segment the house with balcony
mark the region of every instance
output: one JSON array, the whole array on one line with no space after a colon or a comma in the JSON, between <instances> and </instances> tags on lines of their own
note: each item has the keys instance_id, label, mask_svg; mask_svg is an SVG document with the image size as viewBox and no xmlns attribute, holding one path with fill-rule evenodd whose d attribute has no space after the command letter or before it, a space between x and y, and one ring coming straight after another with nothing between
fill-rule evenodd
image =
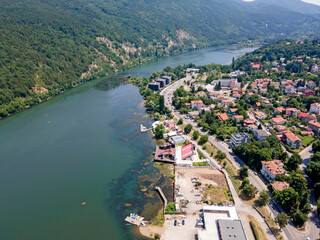
<instances>
[{"instance_id":1,"label":"house with balcony","mask_svg":"<svg viewBox=\"0 0 320 240\"><path fill-rule=\"evenodd\" d=\"M261 173L265 178L267 180L270 182L275 181L277 175L283 175L286 173L284 169L283 170L283 165L282 161L278 160L275 160L271 161L261 161L262 165L262 169L260 171Z\"/></svg>"},{"instance_id":2,"label":"house with balcony","mask_svg":"<svg viewBox=\"0 0 320 240\"><path fill-rule=\"evenodd\" d=\"M288 145L288 146L298 149L300 148L302 141L302 140L298 138L295 134L288 130L282 132L282 138L281 136L282 141Z\"/></svg>"},{"instance_id":3,"label":"house with balcony","mask_svg":"<svg viewBox=\"0 0 320 240\"><path fill-rule=\"evenodd\" d=\"M235 133L231 135L231 141L234 146L238 146L243 144L245 143L249 143L251 142L251 138L249 134L247 133Z\"/></svg>"},{"instance_id":4,"label":"house with balcony","mask_svg":"<svg viewBox=\"0 0 320 240\"><path fill-rule=\"evenodd\" d=\"M320 110L320 104L318 103L312 103L310 106L309 112L313 112L314 113L319 114Z\"/></svg>"},{"instance_id":5,"label":"house with balcony","mask_svg":"<svg viewBox=\"0 0 320 240\"><path fill-rule=\"evenodd\" d=\"M257 130L255 130L254 133L254 138L258 141L263 141L267 139L268 135L268 134L265 130L259 129Z\"/></svg>"}]
</instances>

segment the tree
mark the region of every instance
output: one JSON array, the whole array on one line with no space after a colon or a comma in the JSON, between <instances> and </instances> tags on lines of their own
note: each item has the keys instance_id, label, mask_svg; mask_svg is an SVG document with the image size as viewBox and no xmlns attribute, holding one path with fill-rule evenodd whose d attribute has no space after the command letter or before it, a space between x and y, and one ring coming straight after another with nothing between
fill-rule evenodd
<instances>
[{"instance_id":1,"label":"tree","mask_svg":"<svg viewBox=\"0 0 320 240\"><path fill-rule=\"evenodd\" d=\"M187 134L191 132L192 128L192 126L193 125L189 124L185 126L184 130Z\"/></svg>"},{"instance_id":2,"label":"tree","mask_svg":"<svg viewBox=\"0 0 320 240\"><path fill-rule=\"evenodd\" d=\"M320 178L320 162L315 162L311 161L307 166L306 170L306 174L308 175L313 182L314 183L315 183L319 182Z\"/></svg>"},{"instance_id":3,"label":"tree","mask_svg":"<svg viewBox=\"0 0 320 240\"><path fill-rule=\"evenodd\" d=\"M308 194L308 189L307 184L308 184L306 179L302 174L298 173L294 173L290 175L290 187L292 187L298 193L300 197L304 196L307 192Z\"/></svg>"},{"instance_id":4,"label":"tree","mask_svg":"<svg viewBox=\"0 0 320 240\"><path fill-rule=\"evenodd\" d=\"M154 236L155 239L160 239L160 236L157 232Z\"/></svg>"},{"instance_id":5,"label":"tree","mask_svg":"<svg viewBox=\"0 0 320 240\"><path fill-rule=\"evenodd\" d=\"M165 129L163 125L161 124L159 124L155 129L155 138L158 139L162 139L164 134Z\"/></svg>"},{"instance_id":6,"label":"tree","mask_svg":"<svg viewBox=\"0 0 320 240\"><path fill-rule=\"evenodd\" d=\"M244 167L240 168L239 173L240 177L243 179L248 177L248 171L249 167L247 166L242 166Z\"/></svg>"},{"instance_id":7,"label":"tree","mask_svg":"<svg viewBox=\"0 0 320 240\"><path fill-rule=\"evenodd\" d=\"M298 211L295 212L292 216L292 220L294 224L298 227L302 227L304 224L308 219L308 218L307 214L303 213L302 212L298 210Z\"/></svg>"},{"instance_id":8,"label":"tree","mask_svg":"<svg viewBox=\"0 0 320 240\"><path fill-rule=\"evenodd\" d=\"M314 192L316 199L320 198L320 182L319 182L315 184L314 187Z\"/></svg>"},{"instance_id":9,"label":"tree","mask_svg":"<svg viewBox=\"0 0 320 240\"><path fill-rule=\"evenodd\" d=\"M282 230L287 224L288 223L287 220L288 217L287 214L283 213L279 213L276 218L276 222Z\"/></svg>"},{"instance_id":10,"label":"tree","mask_svg":"<svg viewBox=\"0 0 320 240\"><path fill-rule=\"evenodd\" d=\"M315 153L320 151L320 141L316 141L318 142L313 143L312 148L313 152Z\"/></svg>"},{"instance_id":11,"label":"tree","mask_svg":"<svg viewBox=\"0 0 320 240\"><path fill-rule=\"evenodd\" d=\"M194 131L193 134L194 141L195 140L197 140L198 139L200 135L198 131Z\"/></svg>"},{"instance_id":12,"label":"tree","mask_svg":"<svg viewBox=\"0 0 320 240\"><path fill-rule=\"evenodd\" d=\"M298 169L296 168L298 168L301 163L302 165L303 160L299 154L298 153L294 153L288 160L288 162L286 164L286 169L289 171L294 171Z\"/></svg>"},{"instance_id":13,"label":"tree","mask_svg":"<svg viewBox=\"0 0 320 240\"><path fill-rule=\"evenodd\" d=\"M269 195L266 191L262 191L259 196L259 199L258 200L261 206L265 206L270 200L270 196Z\"/></svg>"},{"instance_id":14,"label":"tree","mask_svg":"<svg viewBox=\"0 0 320 240\"><path fill-rule=\"evenodd\" d=\"M320 214L320 197L317 201L317 210L319 216Z\"/></svg>"},{"instance_id":15,"label":"tree","mask_svg":"<svg viewBox=\"0 0 320 240\"><path fill-rule=\"evenodd\" d=\"M179 125L183 124L183 119L181 118L179 119L177 124Z\"/></svg>"},{"instance_id":16,"label":"tree","mask_svg":"<svg viewBox=\"0 0 320 240\"><path fill-rule=\"evenodd\" d=\"M241 188L243 189L244 187L250 184L250 183L249 179L245 178L244 178L242 183L240 187Z\"/></svg>"},{"instance_id":17,"label":"tree","mask_svg":"<svg viewBox=\"0 0 320 240\"><path fill-rule=\"evenodd\" d=\"M221 90L221 84L219 80L218 82L215 86L215 90L217 91Z\"/></svg>"},{"instance_id":18,"label":"tree","mask_svg":"<svg viewBox=\"0 0 320 240\"><path fill-rule=\"evenodd\" d=\"M203 135L200 137L199 144L201 145L205 144L208 140L208 135Z\"/></svg>"},{"instance_id":19,"label":"tree","mask_svg":"<svg viewBox=\"0 0 320 240\"><path fill-rule=\"evenodd\" d=\"M254 198L256 193L257 193L257 188L251 184L248 184L244 186L242 192L242 193L245 197L247 199L252 199Z\"/></svg>"},{"instance_id":20,"label":"tree","mask_svg":"<svg viewBox=\"0 0 320 240\"><path fill-rule=\"evenodd\" d=\"M313 154L311 158L311 161L316 162L320 162L320 152L317 152Z\"/></svg>"},{"instance_id":21,"label":"tree","mask_svg":"<svg viewBox=\"0 0 320 240\"><path fill-rule=\"evenodd\" d=\"M159 102L159 112L160 114L164 114L165 110L164 97L165 96L160 95Z\"/></svg>"},{"instance_id":22,"label":"tree","mask_svg":"<svg viewBox=\"0 0 320 240\"><path fill-rule=\"evenodd\" d=\"M280 205L281 205L285 212L290 213L295 212L298 207L299 203L299 194L291 187L290 187L280 191L277 190L273 192L274 199L277 200Z\"/></svg>"}]
</instances>

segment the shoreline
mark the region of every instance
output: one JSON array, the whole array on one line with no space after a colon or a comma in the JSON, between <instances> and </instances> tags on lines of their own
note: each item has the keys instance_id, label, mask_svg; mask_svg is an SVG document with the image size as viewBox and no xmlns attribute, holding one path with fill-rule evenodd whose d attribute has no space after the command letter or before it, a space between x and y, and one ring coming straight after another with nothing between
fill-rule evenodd
<instances>
[{"instance_id":1,"label":"shoreline","mask_svg":"<svg viewBox=\"0 0 320 240\"><path fill-rule=\"evenodd\" d=\"M138 66L145 64L153 60L178 55L184 53L192 52L203 49L210 48L217 48L217 51L219 48L228 47L235 47L240 48L249 47L253 48L257 47L258 48L262 46L262 45L257 44L239 43L235 43L233 44L227 45L221 44L223 45L211 45L204 47L197 48L192 50L189 49L185 51L181 50L183 51L176 52L172 54L168 54L160 57L152 57L141 63L131 65L130 67L120 72L114 72L108 73L104 76L97 78L90 79L86 80L84 80L80 82L68 89L64 90L62 90L58 93L42 100L30 106L26 106L26 108L20 111L15 112L11 113L4 117L0 117L0 121L4 119L6 119L17 114L33 108L34 107L46 102L72 90L84 84L98 80L103 78L107 78L111 77L116 74L116 75L125 73L131 69Z\"/></svg>"}]
</instances>

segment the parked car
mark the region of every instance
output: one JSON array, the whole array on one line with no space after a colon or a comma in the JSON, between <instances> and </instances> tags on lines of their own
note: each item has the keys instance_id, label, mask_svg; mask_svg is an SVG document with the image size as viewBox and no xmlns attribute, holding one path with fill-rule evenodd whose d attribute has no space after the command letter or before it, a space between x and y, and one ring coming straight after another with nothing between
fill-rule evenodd
<instances>
[{"instance_id":1,"label":"parked car","mask_svg":"<svg viewBox=\"0 0 320 240\"><path fill-rule=\"evenodd\" d=\"M184 204L183 206L182 204L182 208L188 208L188 206Z\"/></svg>"},{"instance_id":2,"label":"parked car","mask_svg":"<svg viewBox=\"0 0 320 240\"><path fill-rule=\"evenodd\" d=\"M182 220L182 225L185 225L185 220Z\"/></svg>"},{"instance_id":3,"label":"parked car","mask_svg":"<svg viewBox=\"0 0 320 240\"><path fill-rule=\"evenodd\" d=\"M187 214L187 211L186 210L182 210L181 213L186 214Z\"/></svg>"},{"instance_id":4,"label":"parked car","mask_svg":"<svg viewBox=\"0 0 320 240\"><path fill-rule=\"evenodd\" d=\"M177 220L174 220L174 226L177 226Z\"/></svg>"}]
</instances>

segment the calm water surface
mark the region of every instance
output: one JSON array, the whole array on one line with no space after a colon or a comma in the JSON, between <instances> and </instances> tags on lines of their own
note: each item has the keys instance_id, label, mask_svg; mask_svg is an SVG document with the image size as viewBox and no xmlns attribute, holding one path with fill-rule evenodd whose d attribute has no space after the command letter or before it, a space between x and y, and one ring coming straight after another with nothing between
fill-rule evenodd
<instances>
[{"instance_id":1,"label":"calm water surface","mask_svg":"<svg viewBox=\"0 0 320 240\"><path fill-rule=\"evenodd\" d=\"M146 115L142 104L143 100L135 86L121 83L120 79L113 77L90 82L29 110L0 121L0 214L0 239L11 240L42 240L73 239L80 240L113 239L140 239L131 233L132 227L125 224L122 219L131 211L142 211L144 204L154 204L151 216L161 207L161 201L156 195L148 199L144 197L137 186L139 178L146 173L151 178L143 183L158 177L157 170L151 164L151 155L156 145L150 134L140 134L139 123L149 126L153 121ZM225 48L209 48L155 60L120 75L132 75L147 76L155 70L161 70L165 67L191 63L201 65L213 62L223 64L230 63L232 59L245 51L252 51L252 48L241 49ZM124 207L125 202L133 205L128 208ZM83 201L87 202L87 206L80 206ZM160 184L165 179L158 179Z\"/></svg>"}]
</instances>

